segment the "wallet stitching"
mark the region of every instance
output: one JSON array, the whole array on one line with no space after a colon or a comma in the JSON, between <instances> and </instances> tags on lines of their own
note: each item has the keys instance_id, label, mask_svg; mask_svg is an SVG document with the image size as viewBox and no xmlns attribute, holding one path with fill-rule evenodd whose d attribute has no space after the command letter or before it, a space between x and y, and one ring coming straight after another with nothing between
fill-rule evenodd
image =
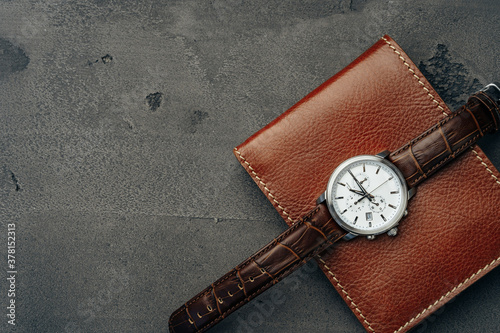
<instances>
[{"instance_id":1,"label":"wallet stitching","mask_svg":"<svg viewBox=\"0 0 500 333\"><path fill-rule=\"evenodd\" d=\"M499 260L500 260L500 257L499 257L488 264L474 273L469 277L464 280L433 303L419 313L414 317L408 321L405 325L401 326L399 329L394 331L394 333L398 333L402 330L404 329L410 324L417 319L426 312L435 306L441 301L447 297L452 293L466 284L477 275L479 274L490 266L494 264Z\"/></svg>"},{"instance_id":2,"label":"wallet stitching","mask_svg":"<svg viewBox=\"0 0 500 333\"><path fill-rule=\"evenodd\" d=\"M438 300L426 308L394 332L398 333L419 317L436 305L439 301L443 299L451 293L465 284L475 276L493 264L500 259L499 257L467 278ZM420 79L420 78L406 61L406 60L396 48L384 37L381 37L398 56L403 62L403 63L418 81L424 90L437 106L444 116L448 116L445 110L430 92L430 91ZM318 253L317 257L331 276L341 290L345 297L356 310L358 315L363 319L363 321L372 332L376 332L375 331L362 313L362 312L349 295L347 291L340 283L338 279L326 264L322 258ZM293 221L291 217L271 193L271 192L265 183L263 183L249 163L240 153L237 148L234 148L241 160L246 164L253 175L264 187L268 194L278 206L286 216L288 220ZM493 172L473 148L472 146L471 149L480 162L486 169L497 184L500 185L500 179L492 173ZM405 148L403 147L398 151L402 151Z\"/></svg>"},{"instance_id":3,"label":"wallet stitching","mask_svg":"<svg viewBox=\"0 0 500 333\"><path fill-rule=\"evenodd\" d=\"M345 296L346 299L350 301L350 303L355 309L358 313L356 314L355 312L355 315L359 315L363 320L363 321L371 331L375 333L375 331L371 326L371 324L367 321L366 316L364 316L362 312L359 308L358 305L355 304L353 300L349 295L347 291L340 283L340 282L335 275L326 264L326 263L319 254L318 256L317 256L319 260L323 265L323 266L328 272L336 283L336 284L340 289Z\"/></svg>"},{"instance_id":4,"label":"wallet stitching","mask_svg":"<svg viewBox=\"0 0 500 333\"><path fill-rule=\"evenodd\" d=\"M475 151L473 147L471 147L472 152L475 154L476 158L480 160L481 165L483 165L490 174L490 175L499 186L500 184L500 178L494 175L494 173L483 160L483 158L481 158L476 150Z\"/></svg>"},{"instance_id":5,"label":"wallet stitching","mask_svg":"<svg viewBox=\"0 0 500 333\"><path fill-rule=\"evenodd\" d=\"M439 101L430 93L430 89L426 87L424 82L422 82L420 78L411 67L411 66L397 49L392 45L390 41L388 41L385 37L381 37L388 45L398 56L399 57L410 72L417 80L421 85L423 89L436 105L437 108L441 111L443 115L447 116L448 115L445 111L445 109L441 106Z\"/></svg>"},{"instance_id":6,"label":"wallet stitching","mask_svg":"<svg viewBox=\"0 0 500 333\"><path fill-rule=\"evenodd\" d=\"M398 333L405 328L428 310L429 310L451 293L461 286L465 284L476 275L482 271L486 269L500 259L500 257L491 262L491 263L480 269L476 273L472 274L469 278L466 278L463 282L456 286L450 291L435 302L427 307L421 312L411 319L397 330L393 333ZM384 37L382 38L393 50L399 57L407 67L413 74L417 79L424 89L433 100L433 101L437 103L439 108L445 116L449 116L444 111L444 110L429 92L425 87L423 83L410 67L410 66L392 44ZM472 146L471 149L480 162L486 169L490 174L498 185L500 185L499 178L492 173L494 172L490 170L488 166L473 148ZM402 151L403 149L398 150Z\"/></svg>"},{"instance_id":7,"label":"wallet stitching","mask_svg":"<svg viewBox=\"0 0 500 333\"><path fill-rule=\"evenodd\" d=\"M248 168L251 172L253 176L258 182L259 186L262 185L265 190L266 190L267 194L282 212L286 217L286 219L293 223L294 222L290 215L286 212L285 208L281 206L281 205L276 198L271 192L271 191L267 186L261 179L257 174L254 169L250 164L241 154L237 148L234 148L234 150L238 155L241 160L246 164Z\"/></svg>"},{"instance_id":8,"label":"wallet stitching","mask_svg":"<svg viewBox=\"0 0 500 333\"><path fill-rule=\"evenodd\" d=\"M349 295L346 289L342 286L340 282L329 268L325 263L320 254L317 254L317 258L323 263L323 265L327 270L336 284L342 291L345 295L345 297L349 300L351 305L355 308L357 312L356 315L360 317L370 330L375 333L375 330L371 326L366 317L362 312L358 306ZM291 222L293 220L290 216L277 200L270 192L265 183L262 182L253 168L250 164L242 155L237 148L233 148L237 153L239 158L245 163L252 174L264 187L273 200L283 212ZM290 228L293 228L296 224Z\"/></svg>"}]
</instances>

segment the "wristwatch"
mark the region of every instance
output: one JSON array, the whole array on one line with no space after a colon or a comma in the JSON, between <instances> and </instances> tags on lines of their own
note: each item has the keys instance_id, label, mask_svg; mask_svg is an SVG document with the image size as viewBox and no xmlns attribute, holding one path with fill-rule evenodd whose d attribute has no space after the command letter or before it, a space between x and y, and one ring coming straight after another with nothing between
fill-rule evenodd
<instances>
[{"instance_id":1,"label":"wristwatch","mask_svg":"<svg viewBox=\"0 0 500 333\"><path fill-rule=\"evenodd\" d=\"M397 236L399 222L407 215L408 202L416 192L416 186L467 149L485 134L497 131L500 123L500 84L492 83L470 97L466 104L393 152L385 151L375 155L361 155L350 158L338 165L329 178L325 192L319 196L316 207L261 249L223 276L172 313L169 322L169 332L203 332L209 329L240 307L281 280L303 264L340 240L349 240L358 236L364 236L371 241L381 234Z\"/></svg>"}]
</instances>

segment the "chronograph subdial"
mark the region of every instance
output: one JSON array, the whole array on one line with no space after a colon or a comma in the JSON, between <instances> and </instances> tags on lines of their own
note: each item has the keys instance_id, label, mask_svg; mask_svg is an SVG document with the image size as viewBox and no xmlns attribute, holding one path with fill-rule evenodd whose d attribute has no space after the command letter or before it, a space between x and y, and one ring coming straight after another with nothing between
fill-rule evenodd
<instances>
[{"instance_id":1,"label":"chronograph subdial","mask_svg":"<svg viewBox=\"0 0 500 333\"><path fill-rule=\"evenodd\" d=\"M366 173L362 172L359 172L355 174L354 175L359 182L365 189L369 188L371 183L370 180L370 179ZM351 188L358 190L360 190L354 179L353 178L349 184Z\"/></svg>"},{"instance_id":2,"label":"chronograph subdial","mask_svg":"<svg viewBox=\"0 0 500 333\"><path fill-rule=\"evenodd\" d=\"M366 204L367 200L365 200L359 201L360 195L354 194L347 196L347 202L346 200L347 206L347 210L351 212L360 212L366 210Z\"/></svg>"},{"instance_id":3,"label":"chronograph subdial","mask_svg":"<svg viewBox=\"0 0 500 333\"><path fill-rule=\"evenodd\" d=\"M370 210L374 213L380 213L384 211L387 206L387 202L386 201L383 197L379 195L375 195L373 199L369 204L369 206Z\"/></svg>"}]
</instances>

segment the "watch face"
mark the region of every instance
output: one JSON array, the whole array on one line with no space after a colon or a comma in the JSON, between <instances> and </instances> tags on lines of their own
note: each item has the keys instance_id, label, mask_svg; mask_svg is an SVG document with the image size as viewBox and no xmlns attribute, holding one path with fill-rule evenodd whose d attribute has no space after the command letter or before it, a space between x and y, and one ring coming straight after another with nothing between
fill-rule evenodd
<instances>
[{"instance_id":1,"label":"watch face","mask_svg":"<svg viewBox=\"0 0 500 333\"><path fill-rule=\"evenodd\" d=\"M363 155L354 157L345 161L334 171L328 183L326 194L326 201L330 212L339 224L347 230L357 234L368 235L379 234L389 230L396 225L403 216L406 210L408 198L408 191L406 183L400 171L391 163L381 157L369 155Z\"/></svg>"}]
</instances>

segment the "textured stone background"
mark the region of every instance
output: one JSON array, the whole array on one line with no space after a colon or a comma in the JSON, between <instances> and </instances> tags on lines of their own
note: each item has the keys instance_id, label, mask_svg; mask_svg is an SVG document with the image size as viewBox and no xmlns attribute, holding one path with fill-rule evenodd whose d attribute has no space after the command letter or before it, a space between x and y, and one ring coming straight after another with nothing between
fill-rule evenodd
<instances>
[{"instance_id":1,"label":"textured stone background","mask_svg":"<svg viewBox=\"0 0 500 333\"><path fill-rule=\"evenodd\" d=\"M17 223L17 332L164 332L170 312L286 228L284 223L233 156L232 149L346 65L387 32L407 51L452 108L461 105L469 93L494 79L500 80L499 60L500 47L499 2L494 0L416 1L347 0L295 1L164 1L144 0L42 1L0 0L0 243L2 263L6 263L6 224ZM286 293L285 305L268 309L265 320L253 332L364 332L360 324L318 269L311 265L292 275L299 284L283 283L275 287ZM417 332L500 332L500 272L497 268L418 327ZM244 323L255 323L257 308L268 299L265 294L215 327L214 332L249 332ZM500 135L488 137L481 145L499 168L500 164ZM5 270L0 269L0 309L7 305ZM11 329L2 313L0 331L7 332Z\"/></svg>"}]
</instances>

